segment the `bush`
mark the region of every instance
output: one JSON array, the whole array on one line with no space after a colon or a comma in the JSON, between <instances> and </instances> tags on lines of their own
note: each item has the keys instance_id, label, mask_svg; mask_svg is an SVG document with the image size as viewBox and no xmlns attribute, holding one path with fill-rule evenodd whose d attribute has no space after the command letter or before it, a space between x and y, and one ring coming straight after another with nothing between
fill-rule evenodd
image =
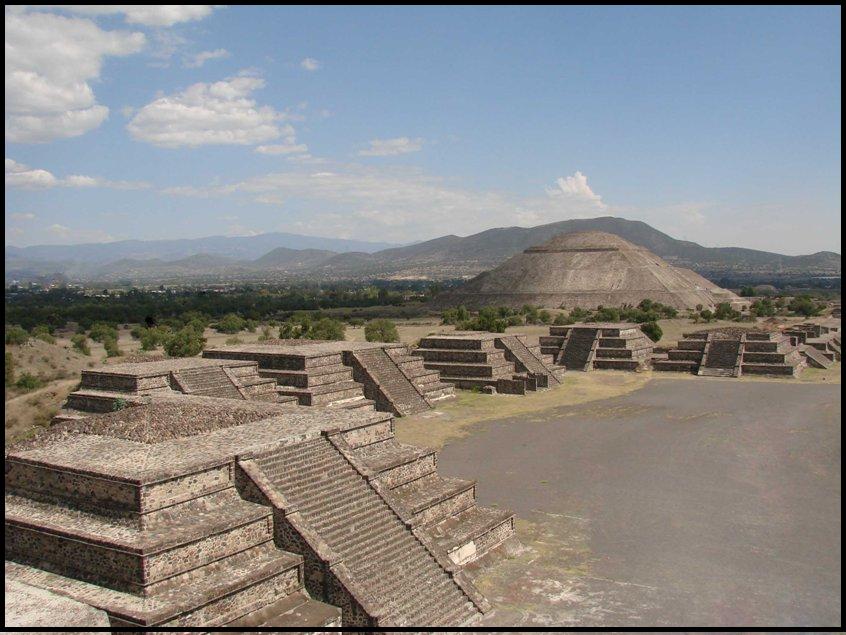
<instances>
[{"instance_id":1,"label":"bush","mask_svg":"<svg viewBox=\"0 0 846 635\"><path fill-rule=\"evenodd\" d=\"M38 325L33 327L31 331L32 336L45 342L49 344L55 344L55 339L52 334L49 326L45 325Z\"/></svg>"},{"instance_id":2,"label":"bush","mask_svg":"<svg viewBox=\"0 0 846 635\"><path fill-rule=\"evenodd\" d=\"M714 320L714 314L709 309L705 309L700 311L700 317L706 322L710 322L713 318Z\"/></svg>"},{"instance_id":3,"label":"bush","mask_svg":"<svg viewBox=\"0 0 846 635\"><path fill-rule=\"evenodd\" d=\"M583 309L579 307L574 307L569 313L569 317L572 321L571 323L582 321L584 321L591 315L589 310Z\"/></svg>"},{"instance_id":4,"label":"bush","mask_svg":"<svg viewBox=\"0 0 846 635\"><path fill-rule=\"evenodd\" d=\"M89 345L87 336L83 333L77 333L71 337L71 342L74 349L85 355L90 355L91 353Z\"/></svg>"},{"instance_id":5,"label":"bush","mask_svg":"<svg viewBox=\"0 0 846 635\"><path fill-rule=\"evenodd\" d=\"M345 336L345 326L341 321L329 318L322 318L313 325L307 336L310 339L333 340L344 340Z\"/></svg>"},{"instance_id":6,"label":"bush","mask_svg":"<svg viewBox=\"0 0 846 635\"><path fill-rule=\"evenodd\" d=\"M751 304L750 310L753 315L757 317L768 317L776 315L776 307L771 299L765 298L766 299L757 300Z\"/></svg>"},{"instance_id":7,"label":"bush","mask_svg":"<svg viewBox=\"0 0 846 635\"><path fill-rule=\"evenodd\" d=\"M714 317L719 320L734 320L740 318L740 313L731 307L730 303L725 302L718 304L714 313Z\"/></svg>"},{"instance_id":8,"label":"bush","mask_svg":"<svg viewBox=\"0 0 846 635\"><path fill-rule=\"evenodd\" d=\"M243 340L237 336L233 336L226 339L225 344L227 345L235 345L243 343Z\"/></svg>"},{"instance_id":9,"label":"bush","mask_svg":"<svg viewBox=\"0 0 846 635\"><path fill-rule=\"evenodd\" d=\"M751 286L744 286L740 291L739 295L742 297L751 297L756 295L755 289Z\"/></svg>"},{"instance_id":10,"label":"bush","mask_svg":"<svg viewBox=\"0 0 846 635\"><path fill-rule=\"evenodd\" d=\"M619 309L613 308L599 307L594 315L594 321L601 322L619 322L621 318L621 313Z\"/></svg>"},{"instance_id":11,"label":"bush","mask_svg":"<svg viewBox=\"0 0 846 635\"><path fill-rule=\"evenodd\" d=\"M118 337L118 332L116 327L112 324L101 322L96 322L90 327L89 335L92 340L105 344L107 340L114 340L116 344Z\"/></svg>"},{"instance_id":12,"label":"bush","mask_svg":"<svg viewBox=\"0 0 846 635\"><path fill-rule=\"evenodd\" d=\"M365 320L361 318L351 318L348 320L348 324L352 327L361 327L365 325Z\"/></svg>"},{"instance_id":13,"label":"bush","mask_svg":"<svg viewBox=\"0 0 846 635\"><path fill-rule=\"evenodd\" d=\"M462 322L468 321L470 318L470 314L466 307L462 306L445 310L442 315L442 323L446 325L456 325Z\"/></svg>"},{"instance_id":14,"label":"bush","mask_svg":"<svg viewBox=\"0 0 846 635\"><path fill-rule=\"evenodd\" d=\"M5 385L10 386L15 383L15 379L14 360L12 354L9 352L5 352Z\"/></svg>"},{"instance_id":15,"label":"bush","mask_svg":"<svg viewBox=\"0 0 846 635\"><path fill-rule=\"evenodd\" d=\"M18 379L14 385L23 390L29 391L37 389L43 386L44 382L39 378L29 373L23 373Z\"/></svg>"},{"instance_id":16,"label":"bush","mask_svg":"<svg viewBox=\"0 0 846 635\"><path fill-rule=\"evenodd\" d=\"M552 323L553 319L552 315L550 311L544 309L538 313L538 317L541 323L547 325Z\"/></svg>"},{"instance_id":17,"label":"bush","mask_svg":"<svg viewBox=\"0 0 846 635\"><path fill-rule=\"evenodd\" d=\"M647 337L654 342L658 342L661 338L663 334L662 330L660 326L657 322L652 321L641 324L641 329Z\"/></svg>"},{"instance_id":18,"label":"bush","mask_svg":"<svg viewBox=\"0 0 846 635\"><path fill-rule=\"evenodd\" d=\"M5 343L8 345L23 345L31 338L28 332L19 326L7 326L5 333Z\"/></svg>"},{"instance_id":19,"label":"bush","mask_svg":"<svg viewBox=\"0 0 846 635\"><path fill-rule=\"evenodd\" d=\"M234 313L230 313L221 318L214 327L219 333L235 334L245 329L247 325L246 320Z\"/></svg>"},{"instance_id":20,"label":"bush","mask_svg":"<svg viewBox=\"0 0 846 635\"><path fill-rule=\"evenodd\" d=\"M562 313L559 313L555 318L553 322L554 325L559 326L569 325L575 322L574 320Z\"/></svg>"},{"instance_id":21,"label":"bush","mask_svg":"<svg viewBox=\"0 0 846 635\"><path fill-rule=\"evenodd\" d=\"M154 350L165 342L171 330L165 326L160 326L143 329L140 336L141 346L141 350L148 351Z\"/></svg>"},{"instance_id":22,"label":"bush","mask_svg":"<svg viewBox=\"0 0 846 635\"><path fill-rule=\"evenodd\" d=\"M801 295L792 299L788 305L788 309L796 315L801 315L805 317L810 317L819 315L825 307L824 304L815 302L811 296L807 295Z\"/></svg>"},{"instance_id":23,"label":"bush","mask_svg":"<svg viewBox=\"0 0 846 635\"><path fill-rule=\"evenodd\" d=\"M168 336L164 344L164 351L171 357L192 357L198 355L203 349L206 341L201 332L194 328L186 326Z\"/></svg>"},{"instance_id":24,"label":"bush","mask_svg":"<svg viewBox=\"0 0 846 635\"><path fill-rule=\"evenodd\" d=\"M102 342L106 352L107 357L117 357L123 355L123 353L120 349L118 345L117 339L109 338Z\"/></svg>"},{"instance_id":25,"label":"bush","mask_svg":"<svg viewBox=\"0 0 846 635\"><path fill-rule=\"evenodd\" d=\"M369 342L399 342L399 335L395 323L387 319L376 319L367 323L364 328L365 334L365 339Z\"/></svg>"},{"instance_id":26,"label":"bush","mask_svg":"<svg viewBox=\"0 0 846 635\"><path fill-rule=\"evenodd\" d=\"M258 338L258 341L264 341L268 340L272 338L272 334L270 326L266 326L262 328L262 331Z\"/></svg>"}]
</instances>

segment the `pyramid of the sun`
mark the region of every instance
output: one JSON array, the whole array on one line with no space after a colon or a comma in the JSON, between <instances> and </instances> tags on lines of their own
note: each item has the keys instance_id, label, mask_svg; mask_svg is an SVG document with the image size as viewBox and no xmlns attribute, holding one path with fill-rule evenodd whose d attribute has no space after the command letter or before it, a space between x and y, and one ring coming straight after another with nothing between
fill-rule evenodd
<instances>
[{"instance_id":1,"label":"pyramid of the sun","mask_svg":"<svg viewBox=\"0 0 846 635\"><path fill-rule=\"evenodd\" d=\"M492 270L481 274L455 290L440 295L434 303L439 306L466 306L472 308L495 305L516 307L531 304L552 308L575 308L618 307L624 305L636 305L646 298L677 308L712 307L721 302L736 302L740 299L734 294L718 287L693 271L672 266L648 250L633 244L613 234L597 231L559 234L543 245L531 247Z\"/></svg>"}]
</instances>

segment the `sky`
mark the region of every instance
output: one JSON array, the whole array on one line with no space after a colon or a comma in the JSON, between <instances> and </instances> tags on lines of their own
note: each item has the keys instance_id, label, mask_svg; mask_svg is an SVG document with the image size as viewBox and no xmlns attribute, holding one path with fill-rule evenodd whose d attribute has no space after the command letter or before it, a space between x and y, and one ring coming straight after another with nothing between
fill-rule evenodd
<instances>
[{"instance_id":1,"label":"sky","mask_svg":"<svg viewBox=\"0 0 846 635\"><path fill-rule=\"evenodd\" d=\"M466 235L494 227L529 226L569 219L612 215L646 222L673 236L711 246L741 246L793 254L840 250L841 166L840 7L653 8L597 7L308 7L59 5L7 7L5 17L6 244L16 246L286 232L407 244L448 234Z\"/></svg>"}]
</instances>

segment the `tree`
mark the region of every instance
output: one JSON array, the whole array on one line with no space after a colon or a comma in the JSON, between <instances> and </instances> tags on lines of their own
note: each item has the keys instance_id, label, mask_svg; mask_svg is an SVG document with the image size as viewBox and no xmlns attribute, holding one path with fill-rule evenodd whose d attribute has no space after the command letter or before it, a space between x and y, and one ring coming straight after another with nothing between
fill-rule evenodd
<instances>
[{"instance_id":1,"label":"tree","mask_svg":"<svg viewBox=\"0 0 846 635\"><path fill-rule=\"evenodd\" d=\"M105 341L111 339L117 341L118 337L118 332L116 327L112 324L104 322L96 322L90 327L89 335L92 340L103 343L105 346Z\"/></svg>"},{"instance_id":2,"label":"tree","mask_svg":"<svg viewBox=\"0 0 846 635\"><path fill-rule=\"evenodd\" d=\"M214 329L221 333L233 334L242 331L246 326L246 321L236 313L229 313L219 320Z\"/></svg>"},{"instance_id":3,"label":"tree","mask_svg":"<svg viewBox=\"0 0 846 635\"><path fill-rule=\"evenodd\" d=\"M325 340L344 340L345 336L345 325L341 321L329 318L320 318L313 326L307 336L308 339Z\"/></svg>"},{"instance_id":4,"label":"tree","mask_svg":"<svg viewBox=\"0 0 846 635\"><path fill-rule=\"evenodd\" d=\"M660 326L657 322L652 321L641 324L641 329L647 337L654 342L658 342L661 338L663 334L662 330Z\"/></svg>"},{"instance_id":5,"label":"tree","mask_svg":"<svg viewBox=\"0 0 846 635\"><path fill-rule=\"evenodd\" d=\"M11 352L5 352L5 386L12 386L15 382L15 377L14 360Z\"/></svg>"},{"instance_id":6,"label":"tree","mask_svg":"<svg viewBox=\"0 0 846 635\"><path fill-rule=\"evenodd\" d=\"M104 348L106 352L107 357L117 357L122 355L123 353L119 347L118 343L116 338L108 338L103 341Z\"/></svg>"},{"instance_id":7,"label":"tree","mask_svg":"<svg viewBox=\"0 0 846 635\"><path fill-rule=\"evenodd\" d=\"M203 349L206 341L202 334L195 329L190 327L183 327L183 328L171 334L164 343L164 351L171 357L192 357L198 355Z\"/></svg>"},{"instance_id":8,"label":"tree","mask_svg":"<svg viewBox=\"0 0 846 635\"><path fill-rule=\"evenodd\" d=\"M788 309L795 314L810 317L819 315L825 307L825 305L820 303L816 303L810 295L799 295L792 299L788 305Z\"/></svg>"},{"instance_id":9,"label":"tree","mask_svg":"<svg viewBox=\"0 0 846 635\"><path fill-rule=\"evenodd\" d=\"M700 315L702 319L706 322L710 322L713 319L714 315L709 309L705 309L700 311Z\"/></svg>"},{"instance_id":10,"label":"tree","mask_svg":"<svg viewBox=\"0 0 846 635\"><path fill-rule=\"evenodd\" d=\"M399 342L399 336L397 328L394 322L388 319L376 319L367 323L364 328L365 334L365 339L369 342Z\"/></svg>"},{"instance_id":11,"label":"tree","mask_svg":"<svg viewBox=\"0 0 846 635\"><path fill-rule=\"evenodd\" d=\"M744 286L740 291L740 297L751 297L756 295L755 290L752 286Z\"/></svg>"}]
</instances>

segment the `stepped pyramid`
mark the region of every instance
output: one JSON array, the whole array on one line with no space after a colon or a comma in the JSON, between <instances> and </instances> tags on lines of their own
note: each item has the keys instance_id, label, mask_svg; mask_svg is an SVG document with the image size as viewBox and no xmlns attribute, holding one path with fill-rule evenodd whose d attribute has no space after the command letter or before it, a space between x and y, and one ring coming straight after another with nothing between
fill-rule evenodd
<instances>
[{"instance_id":1,"label":"stepped pyramid","mask_svg":"<svg viewBox=\"0 0 846 635\"><path fill-rule=\"evenodd\" d=\"M495 269L481 274L455 290L442 294L433 303L439 307L464 305L471 308L486 306L503 306L518 307L531 304L552 308L578 308L592 309L599 306L614 307L636 305L646 298L680 309L698 306L712 307L721 302L740 303L740 299L734 294L722 289L690 270L672 266L646 249L635 245L613 234L597 231L559 234L543 245L532 247L513 257Z\"/></svg>"},{"instance_id":2,"label":"stepped pyramid","mask_svg":"<svg viewBox=\"0 0 846 635\"><path fill-rule=\"evenodd\" d=\"M117 411L61 421L30 439L5 448L5 551L7 580L35 587L105 611L112 627L293 627L306 631L341 626L460 626L472 623L490 607L461 569L514 535L514 516L508 511L476 506L474 481L438 476L436 452L399 443L394 439L394 415L369 411L306 408L277 403L160 392Z\"/></svg>"}]
</instances>

